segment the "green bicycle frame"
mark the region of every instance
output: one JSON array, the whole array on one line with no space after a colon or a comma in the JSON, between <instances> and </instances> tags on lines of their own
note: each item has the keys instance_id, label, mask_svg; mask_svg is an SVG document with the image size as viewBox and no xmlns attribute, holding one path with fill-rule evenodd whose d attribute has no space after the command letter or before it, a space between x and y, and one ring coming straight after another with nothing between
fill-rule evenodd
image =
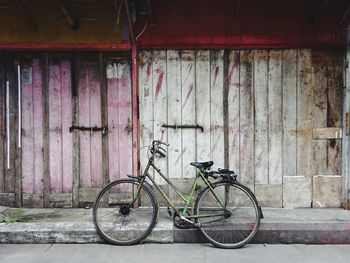
<instances>
[{"instance_id":1,"label":"green bicycle frame","mask_svg":"<svg viewBox=\"0 0 350 263\"><path fill-rule=\"evenodd\" d=\"M197 169L196 177L192 184L190 194L186 197L182 194L178 188L163 174L159 168L155 166L154 161L154 156L151 156L143 173L138 179L139 181L139 185L136 191L134 198L131 203L131 206L136 201L139 195L142 186L146 178L148 178L166 201L171 208L179 215L189 219L194 218L212 217L216 215L200 215L186 216L187 211L188 211L191 205L193 210L193 198L195 195L198 182L200 178L204 181L205 185L208 186L211 192L216 200L220 205L222 209L225 209L225 204L218 195L214 191L210 182L204 175L203 171L201 169ZM181 213L177 207L176 207L167 194L157 185L155 181L152 177L148 172L151 167L160 175L175 192L180 199L185 203L185 205Z\"/></svg>"}]
</instances>

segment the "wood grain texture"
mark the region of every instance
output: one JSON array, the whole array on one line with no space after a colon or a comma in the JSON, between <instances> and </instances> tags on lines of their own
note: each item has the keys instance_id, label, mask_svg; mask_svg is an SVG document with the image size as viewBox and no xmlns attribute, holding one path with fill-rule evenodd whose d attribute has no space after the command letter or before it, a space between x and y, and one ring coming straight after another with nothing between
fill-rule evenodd
<instances>
[{"instance_id":1,"label":"wood grain texture","mask_svg":"<svg viewBox=\"0 0 350 263\"><path fill-rule=\"evenodd\" d=\"M131 68L129 63L127 62L123 63L118 63L118 70L119 74L118 79L118 100L119 110L118 114L119 140L119 145L118 152L119 150L120 169L119 174L120 178L127 178L127 174L128 175L132 174L132 131L133 127L132 122L132 107L131 72Z\"/></svg>"},{"instance_id":2,"label":"wood grain texture","mask_svg":"<svg viewBox=\"0 0 350 263\"><path fill-rule=\"evenodd\" d=\"M168 124L173 125L180 125L181 123L182 98L181 93L181 51L169 50L167 53L167 71L172 74L168 74L167 82L168 96L168 107L167 111L168 117ZM181 129L168 129L168 142L170 146L168 148L168 156L169 178L182 178L182 152Z\"/></svg>"},{"instance_id":3,"label":"wood grain texture","mask_svg":"<svg viewBox=\"0 0 350 263\"><path fill-rule=\"evenodd\" d=\"M283 86L283 107L282 111L283 119L283 149L282 153L283 159L283 176L293 176L297 175L296 168L296 151L297 147L296 141L296 137L293 133L297 128L297 60L297 50L283 50L283 55L282 70L283 80L282 84Z\"/></svg>"},{"instance_id":4,"label":"wood grain texture","mask_svg":"<svg viewBox=\"0 0 350 263\"><path fill-rule=\"evenodd\" d=\"M211 52L211 71L210 76L211 80L210 99L211 99L210 103L211 137L210 146L211 154L211 158L214 162L213 169L224 168L224 132L223 103L224 80L223 75L224 64L223 60L224 52L223 50L216 50Z\"/></svg>"},{"instance_id":5,"label":"wood grain texture","mask_svg":"<svg viewBox=\"0 0 350 263\"><path fill-rule=\"evenodd\" d=\"M0 129L1 133L0 148L0 193L4 193L5 179L5 167L6 163L5 159L6 153L4 145L5 141L5 133L6 127L5 123L6 117L6 102L5 98L6 88L4 84L5 82L4 62L4 58L3 54L0 54L0 84L1 82L0 89L1 98L0 101Z\"/></svg>"},{"instance_id":6,"label":"wood grain texture","mask_svg":"<svg viewBox=\"0 0 350 263\"><path fill-rule=\"evenodd\" d=\"M61 193L63 189L62 178L62 112L62 107L61 84L61 69L59 61L55 61L51 60L49 67L49 129L50 151L50 185L51 193Z\"/></svg>"},{"instance_id":7,"label":"wood grain texture","mask_svg":"<svg viewBox=\"0 0 350 263\"><path fill-rule=\"evenodd\" d=\"M153 79L152 83L153 91L153 115L154 119L153 128L154 139L166 142L168 141L167 129L161 127L163 124L167 123L167 93L166 80L167 76L166 65L166 51L153 51L153 58L152 75ZM157 160L156 159L156 163L163 173L168 174L168 169L167 162L165 158L161 158ZM155 179L158 184L165 184L165 180L155 173Z\"/></svg>"},{"instance_id":8,"label":"wood grain texture","mask_svg":"<svg viewBox=\"0 0 350 263\"><path fill-rule=\"evenodd\" d=\"M139 80L140 120L140 147L148 146L152 143L153 139L153 124L154 120L153 115L153 88L152 84L153 78L153 66L152 61L153 59L151 51L143 51L139 53L140 64L139 62ZM147 156L147 148L143 148L140 152L140 158L141 168L143 169L146 167L148 159Z\"/></svg>"},{"instance_id":9,"label":"wood grain texture","mask_svg":"<svg viewBox=\"0 0 350 263\"><path fill-rule=\"evenodd\" d=\"M196 92L195 79L195 51L183 50L181 56L181 113L182 125L196 125L195 106L195 96ZM182 178L191 178L195 177L195 167L188 165L192 162L196 160L196 144L195 140L196 136L196 130L192 129L182 129L182 148L181 152L182 168Z\"/></svg>"},{"instance_id":10,"label":"wood grain texture","mask_svg":"<svg viewBox=\"0 0 350 263\"><path fill-rule=\"evenodd\" d=\"M78 95L78 106L79 126L89 127L90 125L90 83L89 85L90 77L90 72L89 68L88 63L80 60L79 63L79 72ZM85 132L75 131L79 133L80 149L80 161L79 165L80 179L80 186L86 188L91 187L91 151L91 136L89 132Z\"/></svg>"},{"instance_id":11,"label":"wood grain texture","mask_svg":"<svg viewBox=\"0 0 350 263\"><path fill-rule=\"evenodd\" d=\"M43 145L43 98L43 75L42 64L39 59L34 59L32 63L33 71L33 96L34 100L33 111L33 123L34 139L33 143L34 147L34 157L35 155L34 164L34 193L39 195L43 194L43 180L44 168Z\"/></svg>"},{"instance_id":12,"label":"wood grain texture","mask_svg":"<svg viewBox=\"0 0 350 263\"><path fill-rule=\"evenodd\" d=\"M328 62L324 61L322 58L322 52L313 51L312 54L313 78L313 90L314 94L318 94L313 98L313 129L319 128L323 128L327 127L327 66ZM312 175L321 175L326 173L327 162L323 161L327 159L327 140L312 140Z\"/></svg>"},{"instance_id":13,"label":"wood grain texture","mask_svg":"<svg viewBox=\"0 0 350 263\"><path fill-rule=\"evenodd\" d=\"M21 83L22 87L22 137L22 171L23 193L29 194L33 194L35 190L34 181L35 176L34 173L34 161L35 157L34 152L34 131L33 127L34 121L33 110L34 106L33 85L32 81L28 79L29 76L24 76L23 72L27 71L30 75L33 70L31 61L26 62L28 63L22 65L21 70L22 79ZM29 77L32 78L32 76Z\"/></svg>"},{"instance_id":14,"label":"wood grain texture","mask_svg":"<svg viewBox=\"0 0 350 263\"><path fill-rule=\"evenodd\" d=\"M240 150L241 154L240 163L240 179L242 183L243 183L252 189L254 189L254 124L254 88L253 83L254 75L254 51L245 50L240 52L240 82L241 86L240 95Z\"/></svg>"},{"instance_id":15,"label":"wood grain texture","mask_svg":"<svg viewBox=\"0 0 350 263\"><path fill-rule=\"evenodd\" d=\"M228 58L228 96L228 124L229 158L229 169L233 170L239 174L240 172L239 168L240 158L240 148L239 146L240 138L240 91L241 87L240 82L240 51L230 51Z\"/></svg>"},{"instance_id":16,"label":"wood grain texture","mask_svg":"<svg viewBox=\"0 0 350 263\"><path fill-rule=\"evenodd\" d=\"M89 125L86 126L95 127L101 127L101 102L100 79L99 60L94 58L93 62L88 64L89 67L88 72L89 105L89 112L84 114L89 114ZM91 187L102 187L102 133L99 131L90 133L90 159L91 161L90 165Z\"/></svg>"},{"instance_id":17,"label":"wood grain texture","mask_svg":"<svg viewBox=\"0 0 350 263\"><path fill-rule=\"evenodd\" d=\"M255 108L255 155L255 184L268 184L269 180L269 92L270 92L268 84L269 64L269 58L268 51L261 50L255 51L254 66L254 86Z\"/></svg>"},{"instance_id":18,"label":"wood grain texture","mask_svg":"<svg viewBox=\"0 0 350 263\"><path fill-rule=\"evenodd\" d=\"M281 155L282 151L282 91L282 51L269 51L269 72L268 81L269 85L268 100L269 133L269 166L269 184L282 184L282 164L283 160Z\"/></svg>"},{"instance_id":19,"label":"wood grain texture","mask_svg":"<svg viewBox=\"0 0 350 263\"><path fill-rule=\"evenodd\" d=\"M328 67L328 82L327 105L327 127L341 127L341 109L344 83L343 82L343 53L338 51L334 51L332 52L327 52L326 56L327 56L329 62ZM341 174L341 146L342 148L341 140L337 139L332 139L327 141L327 175L337 175Z\"/></svg>"},{"instance_id":20,"label":"wood grain texture","mask_svg":"<svg viewBox=\"0 0 350 263\"><path fill-rule=\"evenodd\" d=\"M196 52L196 111L197 123L203 127L203 132L197 131L196 145L197 149L197 161L207 161L211 160L211 151L209 145L211 145L211 140L210 131L211 127L210 116L210 101L211 103L210 92L211 88L210 73L211 68L210 63L210 51L206 50L201 50Z\"/></svg>"},{"instance_id":21,"label":"wood grain texture","mask_svg":"<svg viewBox=\"0 0 350 263\"><path fill-rule=\"evenodd\" d=\"M297 156L296 154L297 162L297 175L311 175L311 156L312 158L311 137L312 133L308 132L312 129L312 104L313 100L312 79L311 54L311 50L308 49L298 50L298 72L297 95Z\"/></svg>"}]
</instances>

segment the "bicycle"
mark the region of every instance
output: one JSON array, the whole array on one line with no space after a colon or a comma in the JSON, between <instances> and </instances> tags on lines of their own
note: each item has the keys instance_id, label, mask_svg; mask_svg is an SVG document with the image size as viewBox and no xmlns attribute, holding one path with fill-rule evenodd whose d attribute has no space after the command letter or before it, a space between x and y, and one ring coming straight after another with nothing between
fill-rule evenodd
<instances>
[{"instance_id":1,"label":"bicycle","mask_svg":"<svg viewBox=\"0 0 350 263\"><path fill-rule=\"evenodd\" d=\"M114 181L103 188L98 195L93 208L93 220L98 233L107 242L117 245L132 245L140 242L149 235L156 223L159 211L158 203L154 191L155 187L168 203L168 214L173 217L174 225L179 228L186 228L193 227L198 228L207 241L220 248L239 248L248 243L256 234L263 216L262 211L255 196L248 188L237 181L237 174L227 169L218 169L218 171L210 171L213 161L190 163L197 168L196 176L192 184L190 195L186 196L166 177L156 165L154 161L156 157L166 157L166 151L162 146L170 146L156 139L149 148L148 162L142 174L138 178L128 174L128 178ZM151 167L164 179L184 203L184 207L180 208L175 206L173 201L169 197L156 183L149 172ZM204 187L198 187L200 178L204 183ZM208 179L213 177L215 183ZM197 195L194 203L195 195Z\"/></svg>"}]
</instances>

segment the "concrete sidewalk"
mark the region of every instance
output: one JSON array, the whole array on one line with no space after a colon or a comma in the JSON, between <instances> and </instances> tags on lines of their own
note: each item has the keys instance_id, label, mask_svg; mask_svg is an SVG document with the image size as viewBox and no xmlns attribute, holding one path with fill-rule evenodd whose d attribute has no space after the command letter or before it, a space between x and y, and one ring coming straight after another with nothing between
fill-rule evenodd
<instances>
[{"instance_id":1,"label":"concrete sidewalk","mask_svg":"<svg viewBox=\"0 0 350 263\"><path fill-rule=\"evenodd\" d=\"M103 242L96 232L92 219L92 209L23 209L0 207L0 243L98 243ZM282 209L262 208L265 218L261 220L261 225L258 233L252 243L263 243L274 244L278 243L287 244L297 243L298 244L350 244L350 212L342 209ZM172 221L165 209L161 211L158 222L151 235L146 238L145 242L164 243L196 243L205 242L198 230L194 229L178 229L174 227Z\"/></svg>"}]
</instances>

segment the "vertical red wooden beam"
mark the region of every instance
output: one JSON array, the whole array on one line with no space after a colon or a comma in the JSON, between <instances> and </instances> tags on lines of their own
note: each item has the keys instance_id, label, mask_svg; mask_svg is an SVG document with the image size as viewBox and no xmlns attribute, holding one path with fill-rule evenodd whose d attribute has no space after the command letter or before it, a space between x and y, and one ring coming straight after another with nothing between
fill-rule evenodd
<instances>
[{"instance_id":1,"label":"vertical red wooden beam","mask_svg":"<svg viewBox=\"0 0 350 263\"><path fill-rule=\"evenodd\" d=\"M137 49L136 45L133 45L132 48L132 100L133 132L132 138L133 144L133 172L134 176L138 176L139 172L138 165L139 155L138 157L139 141L139 128L138 101L138 74L137 53Z\"/></svg>"}]
</instances>

